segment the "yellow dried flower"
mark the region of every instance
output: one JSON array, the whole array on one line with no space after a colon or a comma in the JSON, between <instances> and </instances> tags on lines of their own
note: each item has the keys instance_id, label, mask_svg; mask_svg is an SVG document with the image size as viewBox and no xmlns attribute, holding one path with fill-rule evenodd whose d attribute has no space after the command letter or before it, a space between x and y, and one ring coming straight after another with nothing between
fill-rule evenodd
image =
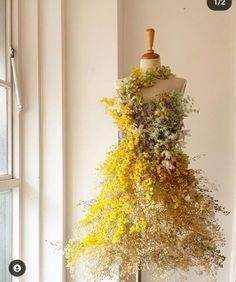
<instances>
[{"instance_id":1,"label":"yellow dried flower","mask_svg":"<svg viewBox=\"0 0 236 282\"><path fill-rule=\"evenodd\" d=\"M131 72L131 76L138 77L141 75L141 72L140 68L132 68Z\"/></svg>"},{"instance_id":2,"label":"yellow dried flower","mask_svg":"<svg viewBox=\"0 0 236 282\"><path fill-rule=\"evenodd\" d=\"M160 277L167 276L177 269L185 272L195 268L213 276L218 268L222 267L225 257L221 255L220 248L225 242L219 225L215 217L217 211L227 212L207 193L211 191L212 185L202 175L200 171L191 170L189 158L183 151L180 141L184 138L183 117L189 112L188 101L183 98L182 94L176 92L162 93L152 100L146 103L140 93L141 88L152 86L159 79L167 79L172 75L169 67L158 67L149 70L143 75L138 68L133 69L129 79L122 82L114 98L104 98L100 101L105 104L106 110L120 130L120 141L118 145L111 147L104 162L99 166L98 170L101 174L100 186L101 190L99 196L87 208L87 212L83 219L78 223L79 227L75 238L70 241L65 250L67 265L71 270L80 262L86 267L87 281L97 281L117 274L118 264L120 279L126 279L140 268L143 270L153 268L153 274Z\"/></svg>"}]
</instances>

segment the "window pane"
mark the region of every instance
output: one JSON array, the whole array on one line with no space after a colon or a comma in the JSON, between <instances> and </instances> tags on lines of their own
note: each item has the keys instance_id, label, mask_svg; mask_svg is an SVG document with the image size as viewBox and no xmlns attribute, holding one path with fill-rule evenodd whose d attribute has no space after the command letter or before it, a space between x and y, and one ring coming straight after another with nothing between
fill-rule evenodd
<instances>
[{"instance_id":1,"label":"window pane","mask_svg":"<svg viewBox=\"0 0 236 282\"><path fill-rule=\"evenodd\" d=\"M5 80L6 78L6 0L0 0L0 79Z\"/></svg>"},{"instance_id":2,"label":"window pane","mask_svg":"<svg viewBox=\"0 0 236 282\"><path fill-rule=\"evenodd\" d=\"M0 192L0 281L9 282L11 281L11 275L9 274L8 267L12 259L12 192L10 191L6 191L4 192Z\"/></svg>"},{"instance_id":3,"label":"window pane","mask_svg":"<svg viewBox=\"0 0 236 282\"><path fill-rule=\"evenodd\" d=\"M7 173L7 128L7 94L6 89L5 89L2 87L0 87L0 175L8 174Z\"/></svg>"}]
</instances>

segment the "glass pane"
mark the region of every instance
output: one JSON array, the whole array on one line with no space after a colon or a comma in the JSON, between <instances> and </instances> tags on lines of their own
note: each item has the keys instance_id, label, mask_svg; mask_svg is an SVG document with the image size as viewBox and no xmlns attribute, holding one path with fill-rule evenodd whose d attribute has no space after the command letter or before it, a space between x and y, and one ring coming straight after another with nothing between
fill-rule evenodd
<instances>
[{"instance_id":1,"label":"glass pane","mask_svg":"<svg viewBox=\"0 0 236 282\"><path fill-rule=\"evenodd\" d=\"M4 192L0 192L0 281L3 282L10 282L11 280L11 275L9 274L8 267L12 259L12 192L10 191L6 191Z\"/></svg>"},{"instance_id":2,"label":"glass pane","mask_svg":"<svg viewBox=\"0 0 236 282\"><path fill-rule=\"evenodd\" d=\"M5 80L6 78L6 0L0 0L0 79Z\"/></svg>"},{"instance_id":3,"label":"glass pane","mask_svg":"<svg viewBox=\"0 0 236 282\"><path fill-rule=\"evenodd\" d=\"M2 87L0 87L0 175L8 174L7 173L7 94L6 89L5 89Z\"/></svg>"}]
</instances>

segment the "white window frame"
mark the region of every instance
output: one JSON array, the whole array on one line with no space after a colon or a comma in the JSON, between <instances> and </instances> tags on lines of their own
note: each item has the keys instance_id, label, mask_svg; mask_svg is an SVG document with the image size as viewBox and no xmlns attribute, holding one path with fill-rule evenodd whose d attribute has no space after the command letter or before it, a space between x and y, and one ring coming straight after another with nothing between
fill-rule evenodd
<instances>
[{"instance_id":1,"label":"white window frame","mask_svg":"<svg viewBox=\"0 0 236 282\"><path fill-rule=\"evenodd\" d=\"M5 15L6 20L5 25L6 23L6 30L5 28L6 36L5 48L6 54L5 58L6 60L6 76L5 80L0 80L0 85L6 89L7 93L7 130L8 134L7 139L7 154L8 152L7 161L7 174L3 175L0 176L0 181L2 181L12 179L13 172L12 167L12 159L13 161L12 154L13 150L12 149L12 89L11 74L10 57L11 35L11 0L6 0L6 17Z\"/></svg>"},{"instance_id":2,"label":"white window frame","mask_svg":"<svg viewBox=\"0 0 236 282\"><path fill-rule=\"evenodd\" d=\"M22 109L21 101L20 101L18 85L16 68L15 63L15 52L12 46L12 0L6 0L6 81L0 79L0 85L6 89L7 93L7 155L7 173L3 175L0 175L0 191L3 191L15 188L15 187L19 186L15 176L19 174L14 168L14 162L19 162L19 152L15 152L13 149L14 143L15 142L19 143L19 140L13 139L14 135L14 130L13 119L15 123L19 123L19 118L16 112L16 107L14 107L13 102L16 102L18 109ZM17 96L14 100L13 95ZM4 185L7 185L5 190Z\"/></svg>"},{"instance_id":3,"label":"white window frame","mask_svg":"<svg viewBox=\"0 0 236 282\"><path fill-rule=\"evenodd\" d=\"M17 108L14 104L18 99L19 97L14 98L16 88L13 81L14 77L13 73L12 64L15 60L11 58L14 56L14 49L12 48L13 26L17 31L16 23L17 25L17 20L12 23L12 19L13 9L12 0L6 0L6 70L6 80L0 80L0 85L6 89L7 93L7 155L7 173L4 175L0 175L0 192L8 191L12 191L12 259L20 258L20 228L19 230L20 222L20 191L19 168L19 134L15 134L16 129L19 133L20 120L19 115ZM12 281L17 281L18 278L12 277Z\"/></svg>"}]
</instances>

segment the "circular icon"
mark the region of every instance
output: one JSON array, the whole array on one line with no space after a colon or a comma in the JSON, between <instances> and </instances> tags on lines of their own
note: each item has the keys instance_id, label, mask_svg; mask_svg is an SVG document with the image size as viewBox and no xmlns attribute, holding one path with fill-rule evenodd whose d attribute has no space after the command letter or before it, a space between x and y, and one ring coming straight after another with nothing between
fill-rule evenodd
<instances>
[{"instance_id":1,"label":"circular icon","mask_svg":"<svg viewBox=\"0 0 236 282\"><path fill-rule=\"evenodd\" d=\"M17 264L15 266L14 264L13 270L18 273L19 272L21 271L21 266Z\"/></svg>"},{"instance_id":2,"label":"circular icon","mask_svg":"<svg viewBox=\"0 0 236 282\"><path fill-rule=\"evenodd\" d=\"M12 275L17 277L21 276L25 273L26 269L26 267L23 261L19 260L16 260L12 261L9 265L9 271L11 274Z\"/></svg>"}]
</instances>

